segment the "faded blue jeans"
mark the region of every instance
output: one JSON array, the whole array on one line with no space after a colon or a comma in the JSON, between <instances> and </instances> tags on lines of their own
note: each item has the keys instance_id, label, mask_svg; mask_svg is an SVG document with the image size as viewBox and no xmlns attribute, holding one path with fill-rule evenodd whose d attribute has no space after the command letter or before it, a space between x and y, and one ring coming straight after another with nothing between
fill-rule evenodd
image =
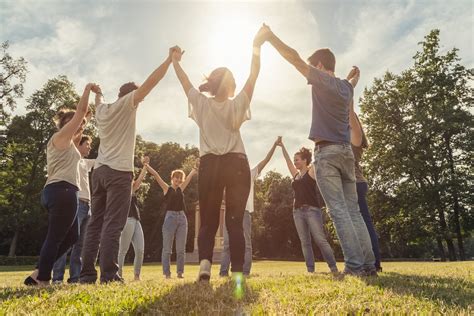
<instances>
[{"instance_id":1,"label":"faded blue jeans","mask_svg":"<svg viewBox=\"0 0 474 316\"><path fill-rule=\"evenodd\" d=\"M302 250L305 260L308 272L315 272L315 262L311 239L312 236L323 257L332 272L337 272L337 266L333 251L327 239L324 229L324 222L321 209L313 206L306 205L296 209L294 209L293 214L294 221L301 243Z\"/></svg>"},{"instance_id":2,"label":"faded blue jeans","mask_svg":"<svg viewBox=\"0 0 474 316\"><path fill-rule=\"evenodd\" d=\"M243 217L243 230L245 242L245 252L243 268L243 275L249 275L250 273L252 262L252 254L251 231L251 216L250 212L246 210ZM224 225L224 232L223 250L221 259L220 272L220 276L228 276L230 263L230 255L229 236L226 225Z\"/></svg>"},{"instance_id":3,"label":"faded blue jeans","mask_svg":"<svg viewBox=\"0 0 474 316\"><path fill-rule=\"evenodd\" d=\"M186 241L187 239L188 225L187 218L184 211L167 211L166 214L162 229L163 237L162 262L164 276L171 276L170 265L172 249L174 239L176 238L177 271L178 274L183 274L184 270Z\"/></svg>"},{"instance_id":4,"label":"faded blue jeans","mask_svg":"<svg viewBox=\"0 0 474 316\"><path fill-rule=\"evenodd\" d=\"M321 193L323 197L332 220L343 251L346 272L358 273L364 269L369 270L375 270L374 264L375 260L370 237L366 226L359 209L355 178L354 163L354 157L350 144L335 144L315 149L315 161L316 179Z\"/></svg>"},{"instance_id":5,"label":"faded blue jeans","mask_svg":"<svg viewBox=\"0 0 474 316\"><path fill-rule=\"evenodd\" d=\"M78 283L82 265L81 254L83 242L87 227L89 216L90 218L90 203L79 199L78 206L77 217L79 229L79 236L78 240L72 247L70 257L69 279L66 281L69 283ZM56 261L53 267L53 281L63 281L65 272L65 268L67 259L67 251Z\"/></svg>"},{"instance_id":6,"label":"faded blue jeans","mask_svg":"<svg viewBox=\"0 0 474 316\"><path fill-rule=\"evenodd\" d=\"M132 243L134 251L134 277L140 276L141 270L143 264L144 254L144 237L143 230L141 224L139 220L133 217L128 217L125 225L120 237L118 260L119 267L118 274L122 277L123 268L126 255L130 247L130 243Z\"/></svg>"}]
</instances>

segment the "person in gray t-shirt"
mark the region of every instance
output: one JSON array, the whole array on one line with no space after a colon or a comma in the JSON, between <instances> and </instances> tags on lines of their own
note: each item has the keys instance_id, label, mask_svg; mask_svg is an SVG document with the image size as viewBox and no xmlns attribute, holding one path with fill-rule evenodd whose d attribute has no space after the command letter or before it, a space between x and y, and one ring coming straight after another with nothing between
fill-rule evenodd
<instances>
[{"instance_id":1,"label":"person in gray t-shirt","mask_svg":"<svg viewBox=\"0 0 474 316\"><path fill-rule=\"evenodd\" d=\"M335 55L327 48L317 50L308 59L309 64L302 60L298 53L284 43L266 26L267 33L265 38L273 47L307 79L312 88L312 123L309 138L315 142L315 166L317 183L335 227L343 251L345 263L344 273L358 275L376 275L374 264L375 260L367 228L359 211L355 181L354 162L354 156L351 149L350 140L349 109L353 94L353 88L359 79L359 71L357 67L353 67L346 80L335 77Z\"/></svg>"}]
</instances>

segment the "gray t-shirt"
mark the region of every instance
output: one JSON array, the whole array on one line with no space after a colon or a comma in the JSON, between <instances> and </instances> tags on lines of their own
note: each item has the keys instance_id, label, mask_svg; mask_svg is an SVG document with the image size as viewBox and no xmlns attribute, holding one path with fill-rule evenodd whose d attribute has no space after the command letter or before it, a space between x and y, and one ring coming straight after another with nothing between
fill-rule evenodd
<instances>
[{"instance_id":1,"label":"gray t-shirt","mask_svg":"<svg viewBox=\"0 0 474 316\"><path fill-rule=\"evenodd\" d=\"M350 137L349 114L350 105L353 95L353 86L346 80L342 80L310 66L310 70L307 78L308 84L312 85L312 122L309 137L312 140L321 140L344 143L350 143Z\"/></svg>"}]
</instances>

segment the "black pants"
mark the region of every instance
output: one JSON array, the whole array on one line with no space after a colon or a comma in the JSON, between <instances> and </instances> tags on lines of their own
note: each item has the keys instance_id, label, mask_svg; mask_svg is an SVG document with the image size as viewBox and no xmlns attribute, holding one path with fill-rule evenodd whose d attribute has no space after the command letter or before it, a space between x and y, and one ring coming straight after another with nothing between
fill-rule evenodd
<instances>
[{"instance_id":1,"label":"black pants","mask_svg":"<svg viewBox=\"0 0 474 316\"><path fill-rule=\"evenodd\" d=\"M80 283L91 283L96 281L97 277L97 272L95 268L95 264L99 251L100 255L99 262L101 272L100 277L101 282L107 282L121 279L118 274L118 256L120 235L126 223L131 201L132 180L133 176L133 172L117 171L105 165L93 170L92 176L92 184L91 217L87 229L82 250L82 267L80 278Z\"/></svg>"},{"instance_id":2,"label":"black pants","mask_svg":"<svg viewBox=\"0 0 474 316\"><path fill-rule=\"evenodd\" d=\"M244 154L231 153L223 155L218 155L208 154L200 158L199 177L198 183L199 189L199 203L201 223L198 240L199 260L207 259L212 262L212 258L216 233L219 225L220 211L224 190L225 188L225 222L229 235L229 244L232 272L242 272L243 268L245 249L245 241L243 231L243 216L250 189L250 171L248 161Z\"/></svg>"},{"instance_id":3,"label":"black pants","mask_svg":"<svg viewBox=\"0 0 474 316\"><path fill-rule=\"evenodd\" d=\"M41 199L42 205L48 210L48 230L46 238L41 249L39 261L37 267L39 271L37 279L41 281L49 281L51 278L51 273L53 266L57 259L63 255L77 241L79 232L77 217L78 195L78 188L68 182L62 181L49 184L43 189Z\"/></svg>"}]
</instances>

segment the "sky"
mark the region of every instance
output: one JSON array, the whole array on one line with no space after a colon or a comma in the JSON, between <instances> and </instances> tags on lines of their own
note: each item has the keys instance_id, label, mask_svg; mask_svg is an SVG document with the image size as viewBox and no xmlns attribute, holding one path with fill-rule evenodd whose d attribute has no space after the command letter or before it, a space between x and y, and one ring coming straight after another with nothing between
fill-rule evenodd
<instances>
[{"instance_id":1,"label":"sky","mask_svg":"<svg viewBox=\"0 0 474 316\"><path fill-rule=\"evenodd\" d=\"M142 1L111 1L0 0L0 41L10 40L10 54L16 57L23 56L28 62L28 73L25 85L25 98L19 101L14 114L25 114L26 98L45 84L48 79L64 74L73 82L79 94L87 82L98 82L101 86L107 103L115 101L120 84L131 81L142 83L150 73L164 61L171 46L178 45L186 51L183 57L182 66L196 88L215 67L226 66L233 72L237 83L237 93L242 88L249 74L253 37L262 23L268 24L277 35L305 59L318 48L329 47L336 54L336 76L345 77L353 64L361 68L361 79L355 90L356 112L358 108L357 102L365 87L370 87L375 77L379 78L387 71L398 73L412 65L412 57L420 47L418 43L434 28L441 29L441 52L457 47L464 66L474 69L474 9L472 0L370 1L355 0L307 1ZM261 68L251 105L252 119L242 125L241 132L251 167L264 158L277 136L282 135L290 155L301 147L315 147L308 137L311 120L311 92L305 78L290 65L267 43L262 47ZM137 131L145 140L161 143L170 141L198 146L199 138L197 125L187 117L187 100L171 66L166 76L139 106L137 117ZM275 170L285 175L289 174L279 149L264 171Z\"/></svg>"}]
</instances>

